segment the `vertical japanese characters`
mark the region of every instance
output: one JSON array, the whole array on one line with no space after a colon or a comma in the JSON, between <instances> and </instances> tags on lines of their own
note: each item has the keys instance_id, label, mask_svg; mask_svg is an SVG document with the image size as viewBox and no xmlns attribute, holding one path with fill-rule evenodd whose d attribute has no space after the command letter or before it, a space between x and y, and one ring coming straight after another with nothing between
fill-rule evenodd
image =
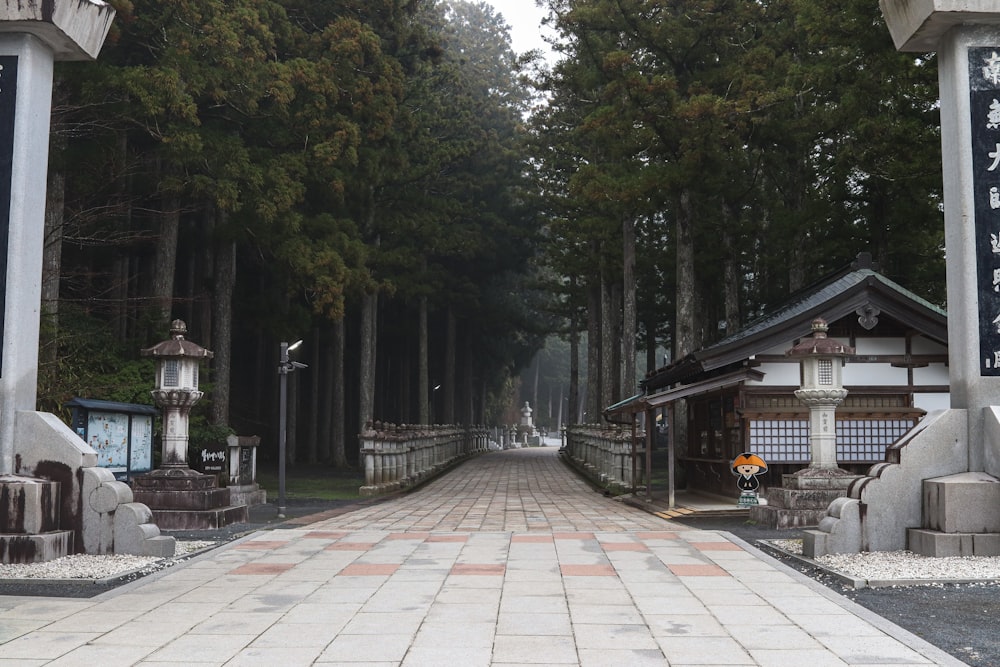
<instances>
[{"instance_id":1,"label":"vertical japanese characters","mask_svg":"<svg viewBox=\"0 0 1000 667\"><path fill-rule=\"evenodd\" d=\"M969 49L969 71L973 178L980 342L980 371L983 376L1000 376L1000 47L976 47Z\"/></svg>"}]
</instances>

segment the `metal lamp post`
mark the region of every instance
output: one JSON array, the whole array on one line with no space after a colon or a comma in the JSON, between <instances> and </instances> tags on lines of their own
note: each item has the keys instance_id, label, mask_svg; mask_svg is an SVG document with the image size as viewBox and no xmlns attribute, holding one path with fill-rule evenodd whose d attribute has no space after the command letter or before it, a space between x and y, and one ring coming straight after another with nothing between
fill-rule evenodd
<instances>
[{"instance_id":1,"label":"metal lamp post","mask_svg":"<svg viewBox=\"0 0 1000 667\"><path fill-rule=\"evenodd\" d=\"M279 466L278 475L279 493L277 510L279 518L284 518L286 507L285 500L287 420L287 375L297 369L307 367L304 364L290 360L289 353L298 348L303 343L301 339L290 345L284 341L280 343L280 355L278 371L279 375Z\"/></svg>"}]
</instances>

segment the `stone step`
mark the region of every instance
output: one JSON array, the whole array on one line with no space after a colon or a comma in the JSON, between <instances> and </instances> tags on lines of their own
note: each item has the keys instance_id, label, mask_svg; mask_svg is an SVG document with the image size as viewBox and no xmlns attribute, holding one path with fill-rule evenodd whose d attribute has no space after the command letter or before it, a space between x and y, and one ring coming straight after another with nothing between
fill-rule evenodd
<instances>
[{"instance_id":1,"label":"stone step","mask_svg":"<svg viewBox=\"0 0 1000 667\"><path fill-rule=\"evenodd\" d=\"M750 521L773 528L780 529L815 527L825 515L825 507L821 509L789 509L767 505L750 507L749 514Z\"/></svg>"},{"instance_id":2,"label":"stone step","mask_svg":"<svg viewBox=\"0 0 1000 667\"><path fill-rule=\"evenodd\" d=\"M237 523L245 523L248 519L248 510L246 504L237 506L230 506L201 511L191 510L153 509L153 515L154 521L161 530L199 530L214 529Z\"/></svg>"},{"instance_id":3,"label":"stone step","mask_svg":"<svg viewBox=\"0 0 1000 667\"><path fill-rule=\"evenodd\" d=\"M816 489L804 490L780 488L769 488L765 495L768 505L779 508L799 510L825 510L834 499L845 496L845 492L841 490L822 490Z\"/></svg>"},{"instance_id":4,"label":"stone step","mask_svg":"<svg viewBox=\"0 0 1000 667\"><path fill-rule=\"evenodd\" d=\"M74 537L72 531L66 530L60 530L34 534L0 534L0 563L9 564L20 564L45 562L66 556L73 552Z\"/></svg>"},{"instance_id":5,"label":"stone step","mask_svg":"<svg viewBox=\"0 0 1000 667\"><path fill-rule=\"evenodd\" d=\"M933 530L912 528L907 530L907 544L910 551L928 557L939 557L1000 556L1000 533L949 533Z\"/></svg>"},{"instance_id":6,"label":"stone step","mask_svg":"<svg viewBox=\"0 0 1000 667\"><path fill-rule=\"evenodd\" d=\"M1000 533L1000 514L996 511L1000 504L1000 480L983 472L967 472L924 480L922 485L923 501L923 528L944 533L960 533L977 534Z\"/></svg>"},{"instance_id":7,"label":"stone step","mask_svg":"<svg viewBox=\"0 0 1000 667\"><path fill-rule=\"evenodd\" d=\"M46 533L59 530L60 486L58 482L44 479L15 475L0 475L0 534L27 534Z\"/></svg>"},{"instance_id":8,"label":"stone step","mask_svg":"<svg viewBox=\"0 0 1000 667\"><path fill-rule=\"evenodd\" d=\"M206 489L185 491L136 489L133 491L134 501L148 505L152 510L208 510L225 507L232 504L229 489L223 488Z\"/></svg>"}]
</instances>

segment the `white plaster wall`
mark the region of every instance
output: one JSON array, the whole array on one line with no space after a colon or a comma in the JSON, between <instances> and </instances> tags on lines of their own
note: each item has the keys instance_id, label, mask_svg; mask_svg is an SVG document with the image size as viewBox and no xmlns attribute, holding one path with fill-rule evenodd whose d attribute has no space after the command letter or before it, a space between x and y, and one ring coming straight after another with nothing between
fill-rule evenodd
<instances>
[{"instance_id":1,"label":"white plaster wall","mask_svg":"<svg viewBox=\"0 0 1000 667\"><path fill-rule=\"evenodd\" d=\"M861 356L868 355L901 355L905 353L906 348L905 339L901 338L858 338L855 343L856 354Z\"/></svg>"},{"instance_id":2,"label":"white plaster wall","mask_svg":"<svg viewBox=\"0 0 1000 667\"><path fill-rule=\"evenodd\" d=\"M914 384L919 385L949 385L949 376L948 367L943 363L936 363L923 368L914 368Z\"/></svg>"},{"instance_id":3,"label":"white plaster wall","mask_svg":"<svg viewBox=\"0 0 1000 667\"><path fill-rule=\"evenodd\" d=\"M784 355L787 351L789 349L793 347L793 343L791 341L786 344L779 345L762 351L758 354L765 355Z\"/></svg>"},{"instance_id":4,"label":"white plaster wall","mask_svg":"<svg viewBox=\"0 0 1000 667\"><path fill-rule=\"evenodd\" d=\"M911 350L913 354L947 354L948 350L947 346L922 336L916 336L911 339Z\"/></svg>"},{"instance_id":5,"label":"white plaster wall","mask_svg":"<svg viewBox=\"0 0 1000 667\"><path fill-rule=\"evenodd\" d=\"M908 386L908 374L906 368L896 368L887 363L846 363L843 374L843 381L846 386L878 386L893 385Z\"/></svg>"},{"instance_id":6,"label":"white plaster wall","mask_svg":"<svg viewBox=\"0 0 1000 667\"><path fill-rule=\"evenodd\" d=\"M937 410L946 410L950 408L950 395L947 393L918 393L914 395L914 407L930 412Z\"/></svg>"},{"instance_id":7,"label":"white plaster wall","mask_svg":"<svg viewBox=\"0 0 1000 667\"><path fill-rule=\"evenodd\" d=\"M763 363L756 369L766 374L762 381L756 382L751 380L746 383L750 386L800 386L800 364L796 362L779 363L781 362L769 362Z\"/></svg>"}]
</instances>

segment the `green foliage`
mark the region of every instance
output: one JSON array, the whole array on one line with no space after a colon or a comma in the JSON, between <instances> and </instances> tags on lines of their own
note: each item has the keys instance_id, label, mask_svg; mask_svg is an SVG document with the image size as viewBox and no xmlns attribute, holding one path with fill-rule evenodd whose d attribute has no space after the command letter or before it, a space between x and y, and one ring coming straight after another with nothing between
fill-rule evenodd
<instances>
[{"instance_id":1,"label":"green foliage","mask_svg":"<svg viewBox=\"0 0 1000 667\"><path fill-rule=\"evenodd\" d=\"M42 410L64 415L63 404L76 397L149 405L153 403L150 395L155 379L155 366L152 360L139 357L140 343L122 344L117 342L108 323L79 310L64 307L57 330L49 319L43 318L40 344L45 352L55 348L55 354L43 354L43 359L50 358L55 361L39 364L38 407Z\"/></svg>"}]
</instances>

